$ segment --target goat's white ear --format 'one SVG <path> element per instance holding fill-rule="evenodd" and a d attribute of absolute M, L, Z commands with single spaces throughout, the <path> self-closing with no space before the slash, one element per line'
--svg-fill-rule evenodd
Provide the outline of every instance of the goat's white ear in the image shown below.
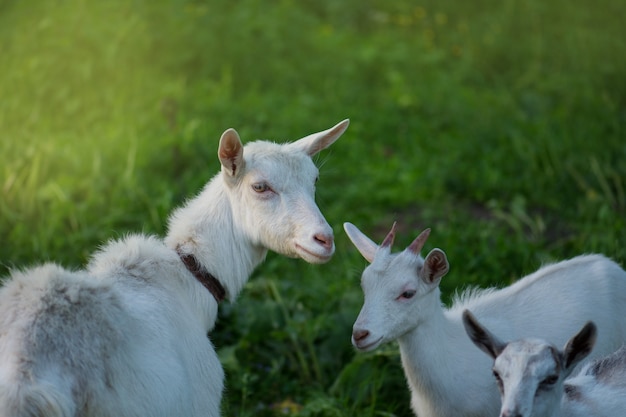
<path fill-rule="evenodd" d="M 361 254 L 368 262 L 372 263 L 377 250 L 378 250 L 379 246 L 360 231 L 357 227 L 347 221 L 344 225 L 344 229 L 349 238 L 357 249 Z"/>
<path fill-rule="evenodd" d="M 335 142 L 345 131 L 349 124 L 349 119 L 346 119 L 329 129 L 306 136 L 292 143 L 290 146 L 298 148 L 310 156 L 312 156 L 325 149 Z"/>
<path fill-rule="evenodd" d="M 224 172 L 226 172 L 230 177 L 234 177 L 243 171 L 244 164 L 243 153 L 243 146 L 237 131 L 231 128 L 223 133 L 219 141 L 218 156 Z"/>
<path fill-rule="evenodd" d="M 424 265 L 421 271 L 421 278 L 428 283 L 432 284 L 441 279 L 449 270 L 449 264 L 446 255 L 442 250 L 435 248 L 429 252 L 424 261 Z"/>
<path fill-rule="evenodd" d="M 474 344 L 494 359 L 499 356 L 506 346 L 506 343 L 502 342 L 489 331 L 481 325 L 474 315 L 467 309 L 463 311 L 463 323 L 467 334 Z"/>
<path fill-rule="evenodd" d="M 579 362 L 590 354 L 595 344 L 597 336 L 597 330 L 596 325 L 592 322 L 587 322 L 580 331 L 567 342 L 563 350 L 563 355 L 565 371 L 568 375 L 572 371 Z"/>

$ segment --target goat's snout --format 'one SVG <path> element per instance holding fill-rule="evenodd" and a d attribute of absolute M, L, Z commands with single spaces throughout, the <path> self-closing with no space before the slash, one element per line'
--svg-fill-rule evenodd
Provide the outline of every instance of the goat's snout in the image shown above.
<path fill-rule="evenodd" d="M 311 263 L 324 263 L 331 259 L 335 249 L 334 240 L 332 231 L 325 228 L 320 228 L 312 232 L 307 231 L 296 236 L 294 243 L 296 255 L 297 256 Z"/>
<path fill-rule="evenodd" d="M 334 238 L 332 234 L 320 233 L 318 233 L 313 236 L 314 241 L 320 245 L 325 249 L 328 250 L 332 249 L 334 242 Z"/>
<path fill-rule="evenodd" d="M 355 329 L 353 332 L 353 338 L 356 343 L 365 339 L 369 336 L 370 332 L 368 330 L 364 329 Z"/>

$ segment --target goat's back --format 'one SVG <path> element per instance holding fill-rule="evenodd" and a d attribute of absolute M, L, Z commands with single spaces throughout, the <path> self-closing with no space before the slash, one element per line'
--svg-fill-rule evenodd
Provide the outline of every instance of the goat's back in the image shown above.
<path fill-rule="evenodd" d="M 452 314 L 460 319 L 462 310 L 468 308 L 491 330 L 505 341 L 529 337 L 542 338 L 561 347 L 586 321 L 594 321 L 598 327 L 598 340 L 592 353 L 592 357 L 604 356 L 614 351 L 626 341 L 626 272 L 614 262 L 601 255 L 584 255 L 546 266 L 503 289 L 476 293 L 461 299 L 451 309 Z"/>

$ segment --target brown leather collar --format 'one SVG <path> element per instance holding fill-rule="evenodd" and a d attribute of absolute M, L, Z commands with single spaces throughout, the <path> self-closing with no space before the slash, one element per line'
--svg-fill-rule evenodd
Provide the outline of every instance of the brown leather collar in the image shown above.
<path fill-rule="evenodd" d="M 225 300 L 226 295 L 226 291 L 218 279 L 201 266 L 196 257 L 192 254 L 184 254 L 177 250 L 180 258 L 186 267 L 203 286 L 211 293 L 218 303 Z"/>

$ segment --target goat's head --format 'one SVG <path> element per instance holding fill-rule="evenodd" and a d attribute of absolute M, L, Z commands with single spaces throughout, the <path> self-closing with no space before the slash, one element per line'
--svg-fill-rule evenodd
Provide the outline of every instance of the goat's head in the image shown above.
<path fill-rule="evenodd" d="M 433 301 L 439 303 L 439 298 L 433 290 L 438 287 L 440 280 L 450 269 L 445 253 L 439 249 L 433 249 L 424 259 L 419 254 L 430 233 L 430 228 L 423 231 L 403 252 L 392 254 L 391 248 L 395 235 L 395 224 L 381 245 L 379 246 L 366 236 L 355 226 L 349 223 L 344 223 L 344 228 L 351 241 L 363 256 L 370 264 L 362 273 L 361 284 L 364 295 L 364 304 L 353 327 L 352 342 L 355 347 L 364 351 L 373 350 L 381 344 L 396 339 L 416 327 L 429 311 L 424 311 Z"/>
<path fill-rule="evenodd" d="M 222 167 L 222 175 L 231 203 L 235 228 L 242 230 L 253 243 L 287 256 L 299 257 L 310 263 L 322 263 L 328 261 L 334 253 L 333 231 L 324 218 L 315 202 L 315 186 L 318 176 L 318 170 L 311 157 L 334 143 L 348 127 L 349 121 L 345 120 L 332 128 L 307 136 L 292 143 L 278 144 L 265 141 L 249 142 L 244 148 L 236 131 L 232 129 L 225 131 L 220 140 L 218 154 Z"/>
<path fill-rule="evenodd" d="M 544 340 L 528 338 L 506 343 L 501 341 L 484 327 L 477 320 L 469 311 L 465 310 L 463 314 L 464 326 L 471 340 L 482 350 L 494 359 L 493 372 L 502 397 L 501 417 L 533 417 L 552 416 L 558 411 L 563 393 L 564 382 L 576 365 L 590 353 L 596 340 L 596 326 L 591 322 L 586 323 L 581 330 L 566 343 L 565 348 L 561 350 Z"/>

